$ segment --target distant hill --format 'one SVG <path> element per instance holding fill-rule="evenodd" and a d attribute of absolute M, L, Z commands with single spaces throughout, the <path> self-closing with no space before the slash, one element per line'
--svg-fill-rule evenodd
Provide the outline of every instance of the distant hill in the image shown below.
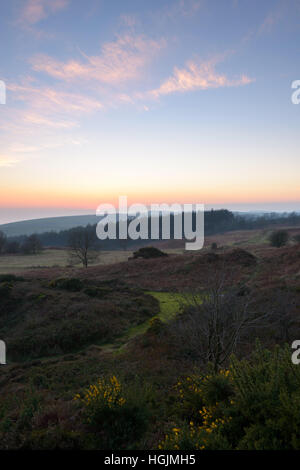
<path fill-rule="evenodd" d="M 99 217 L 95 215 L 80 215 L 76 216 L 66 216 L 45 218 L 29 220 L 22 221 L 4 224 L 0 225 L 0 231 L 4 232 L 7 236 L 11 237 L 25 235 L 29 235 L 33 233 L 40 233 L 52 231 L 58 232 L 62 230 L 66 230 L 78 226 L 85 226 L 89 224 L 95 224 L 99 221 Z"/>

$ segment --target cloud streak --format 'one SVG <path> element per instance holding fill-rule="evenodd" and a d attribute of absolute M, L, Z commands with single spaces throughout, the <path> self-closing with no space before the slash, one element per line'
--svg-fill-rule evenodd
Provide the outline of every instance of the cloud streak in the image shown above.
<path fill-rule="evenodd" d="M 59 61 L 46 55 L 39 55 L 34 57 L 31 61 L 34 71 L 43 72 L 57 79 L 65 81 L 82 80 L 95 80 L 100 83 L 114 85 L 136 79 L 140 76 L 144 68 L 158 51 L 159 51 L 166 45 L 164 40 L 157 41 L 140 36 L 135 36 L 130 34 L 126 34 L 118 37 L 115 41 L 104 43 L 100 55 L 92 56 L 84 55 L 85 61 L 71 60 L 64 62 Z"/>
<path fill-rule="evenodd" d="M 220 74 L 216 72 L 215 67 L 218 60 L 214 59 L 206 62 L 196 62 L 191 60 L 187 63 L 185 68 L 179 68 L 175 67 L 172 75 L 161 84 L 159 88 L 152 90 L 149 94 L 157 98 L 162 95 L 166 95 L 178 92 L 179 93 L 189 92 L 197 90 L 206 90 L 211 88 L 230 87 L 246 85 L 254 81 L 255 80 L 245 75 L 240 76 L 239 78 L 231 79 L 224 74 Z"/>
<path fill-rule="evenodd" d="M 12 91 L 16 100 L 27 102 L 31 108 L 41 110 L 45 113 L 74 113 L 76 114 L 89 113 L 97 110 L 103 108 L 103 104 L 98 100 L 82 94 L 56 90 L 55 88 L 43 87 L 40 88 L 20 85 L 16 84 L 8 84 L 8 90 Z"/>

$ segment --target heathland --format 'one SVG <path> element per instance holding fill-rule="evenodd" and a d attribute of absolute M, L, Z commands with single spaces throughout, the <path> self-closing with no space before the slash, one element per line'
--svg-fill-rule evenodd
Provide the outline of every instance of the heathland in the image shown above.
<path fill-rule="evenodd" d="M 0 256 L 0 337 L 7 345 L 7 365 L 0 365 L 0 448 L 45 449 L 70 448 L 91 449 L 300 449 L 300 421 L 299 414 L 300 392 L 300 366 L 292 363 L 292 342 L 300 338 L 300 245 L 297 240 L 300 230 L 298 226 L 285 229 L 291 237 L 282 247 L 270 246 L 271 229 L 241 230 L 207 236 L 204 249 L 197 252 L 184 252 L 183 247 L 162 241 L 155 245 L 168 255 L 148 258 L 134 257 L 127 251 L 101 252 L 97 262 L 85 268 L 79 265 L 69 265 L 65 249 L 46 250 L 36 255 L 9 254 Z"/>

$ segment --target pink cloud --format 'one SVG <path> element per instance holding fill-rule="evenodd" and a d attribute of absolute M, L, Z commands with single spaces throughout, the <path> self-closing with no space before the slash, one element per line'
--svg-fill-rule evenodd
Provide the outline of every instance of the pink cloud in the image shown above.
<path fill-rule="evenodd" d="M 27 0 L 23 8 L 20 13 L 19 22 L 29 25 L 33 25 L 62 9 L 66 8 L 69 4 L 69 0 Z"/>
<path fill-rule="evenodd" d="M 62 91 L 58 91 L 52 88 L 36 88 L 31 86 L 12 84 L 8 85 L 8 89 L 14 93 L 16 100 L 27 102 L 30 106 L 32 108 L 43 110 L 43 112 L 68 113 L 75 113 L 79 114 L 92 112 L 104 107 L 97 99 L 80 94 Z"/>
<path fill-rule="evenodd" d="M 42 115 L 37 114 L 33 113 L 25 113 L 23 117 L 23 118 L 26 123 L 40 126 L 44 126 L 52 128 L 54 128 L 69 129 L 74 127 L 78 127 L 78 123 L 74 121 L 63 120 L 53 119 L 48 118 Z"/>
<path fill-rule="evenodd" d="M 211 88 L 238 86 L 245 85 L 250 83 L 254 80 L 244 75 L 237 79 L 230 79 L 224 74 L 219 74 L 215 71 L 216 59 L 205 62 L 199 63 L 193 61 L 189 61 L 185 68 L 180 69 L 176 67 L 174 68 L 173 75 L 163 82 L 160 87 L 150 92 L 154 97 L 158 97 L 161 95 L 165 95 L 177 92 L 185 92 L 197 90 L 205 90 Z"/>
<path fill-rule="evenodd" d="M 165 40 L 157 41 L 149 39 L 142 36 L 127 35 L 119 37 L 114 41 L 106 43 L 102 48 L 101 54 L 97 56 L 85 56 L 85 62 L 82 61 L 70 60 L 66 62 L 61 62 L 45 55 L 39 55 L 32 59 L 32 63 L 34 71 L 44 72 L 53 77 L 61 80 L 68 81 L 80 79 L 89 80 L 95 80 L 102 83 L 109 84 L 115 84 L 135 79 L 139 77 L 143 69 L 150 60 L 165 44 Z"/>
<path fill-rule="evenodd" d="M 13 101 L 20 101 L 25 103 L 25 109 L 15 110 L 13 121 L 19 124 L 22 122 L 27 126 L 40 126 L 47 127 L 51 129 L 68 129 L 79 126 L 79 118 L 83 115 L 95 112 L 104 106 L 96 99 L 83 94 L 68 92 L 47 87 L 39 87 L 32 86 L 26 79 L 24 84 L 9 84 L 8 89 L 12 94 Z"/>

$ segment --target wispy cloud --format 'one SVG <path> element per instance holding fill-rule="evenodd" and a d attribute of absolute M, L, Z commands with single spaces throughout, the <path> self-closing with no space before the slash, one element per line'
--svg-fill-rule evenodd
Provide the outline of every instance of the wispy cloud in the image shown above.
<path fill-rule="evenodd" d="M 103 104 L 98 100 L 82 94 L 56 90 L 55 88 L 26 86 L 15 84 L 8 84 L 8 90 L 14 92 L 14 99 L 28 103 L 31 109 L 36 109 L 41 110 L 45 113 L 74 113 L 78 115 L 84 113 L 90 113 L 103 107 Z"/>
<path fill-rule="evenodd" d="M 214 69 L 219 59 L 214 59 L 204 62 L 188 61 L 185 68 L 179 68 L 175 67 L 172 75 L 161 84 L 159 88 L 155 89 L 150 92 L 154 97 L 158 97 L 162 95 L 166 95 L 177 92 L 185 92 L 197 90 L 205 90 L 211 88 L 228 87 L 245 85 L 250 83 L 255 80 L 245 75 L 243 75 L 238 78 L 230 79 L 224 74 L 220 74 Z"/>
<path fill-rule="evenodd" d="M 32 26 L 45 19 L 50 15 L 55 13 L 67 7 L 69 3 L 69 0 L 27 0 L 19 15 L 18 22 L 24 25 L 28 25 Z"/>
<path fill-rule="evenodd" d="M 16 165 L 19 161 L 19 160 L 12 158 L 8 156 L 0 155 L 0 167 L 12 167 Z"/>
<path fill-rule="evenodd" d="M 180 0 L 176 2 L 175 2 L 172 7 L 168 7 L 166 11 L 167 16 L 171 17 L 171 18 L 184 16 L 186 17 L 191 16 L 197 12 L 204 3 L 204 0 Z"/>
<path fill-rule="evenodd" d="M 33 69 L 40 72 L 44 72 L 53 77 L 64 81 L 81 80 L 95 80 L 101 83 L 112 85 L 117 84 L 138 78 L 146 65 L 161 48 L 166 45 L 164 40 L 157 41 L 140 36 L 126 34 L 119 37 L 114 41 L 105 43 L 99 55 L 93 56 L 84 55 L 85 61 L 71 60 L 64 62 L 59 61 L 46 55 L 41 55 L 35 56 L 32 60 Z"/>
<path fill-rule="evenodd" d="M 23 118 L 26 123 L 40 126 L 44 126 L 52 128 L 69 129 L 74 127 L 78 127 L 79 125 L 76 121 L 60 120 L 56 118 L 51 119 L 39 114 L 33 113 L 25 113 L 23 117 Z"/>
<path fill-rule="evenodd" d="M 257 35 L 270 34 L 277 26 L 285 24 L 289 29 L 289 24 L 292 24 L 292 21 L 299 22 L 300 3 L 299 0 L 279 0 L 274 6 L 272 10 L 269 11 L 262 22 L 259 26 L 257 30 Z"/>
<path fill-rule="evenodd" d="M 273 28 L 279 21 L 281 17 L 281 13 L 278 9 L 277 11 L 270 12 L 265 18 L 264 20 L 258 29 L 258 34 L 269 33 L 271 32 Z"/>

